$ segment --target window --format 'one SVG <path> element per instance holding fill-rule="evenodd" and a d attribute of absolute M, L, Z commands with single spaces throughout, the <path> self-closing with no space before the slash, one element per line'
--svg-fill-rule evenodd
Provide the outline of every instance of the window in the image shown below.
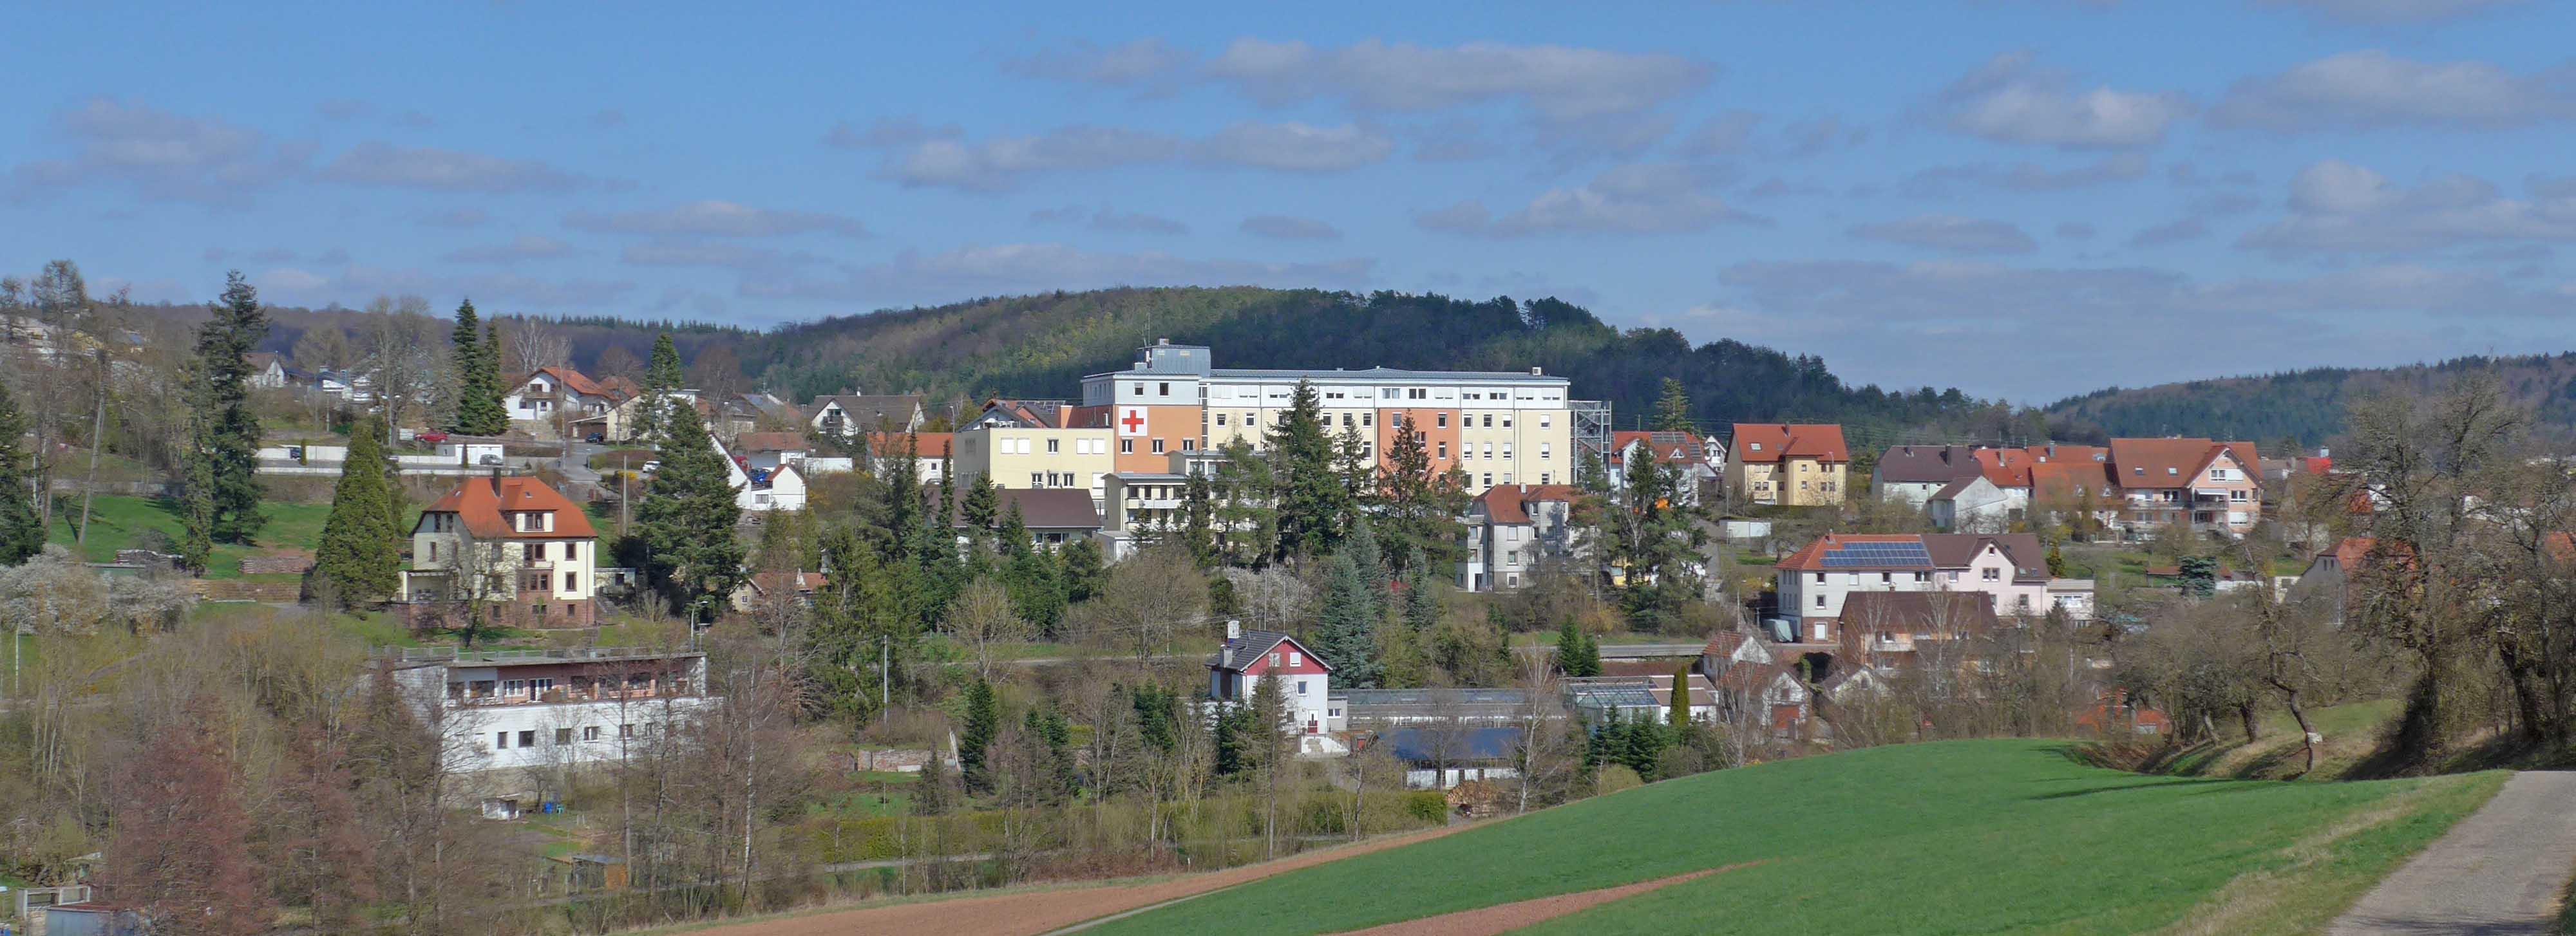
<path fill-rule="evenodd" d="M 1363 412 L 1361 415 L 1361 425 L 1364 427 L 1373 427 L 1373 411 L 1371 412 Z"/>
<path fill-rule="evenodd" d="M 1823 642 L 1828 640 L 1828 625 L 1824 623 L 1818 623 L 1813 626 L 1813 639 L 1818 642 Z"/>
<path fill-rule="evenodd" d="M 1053 438 L 1046 439 L 1046 451 L 1050 454 L 1058 454 L 1060 451 L 1060 440 Z"/>
<path fill-rule="evenodd" d="M 1929 580 L 1929 573 L 1925 572 L 1914 572 L 1912 575 L 1912 581 L 1919 583 L 1927 583 Z"/>
<path fill-rule="evenodd" d="M 1826 607 L 1826 596 L 1820 593 L 1814 597 L 1813 607 L 1820 609 Z"/>
<path fill-rule="evenodd" d="M 1032 472 L 1031 488 L 1041 488 L 1046 486 L 1046 474 L 1039 472 Z"/>
<path fill-rule="evenodd" d="M 1407 398 L 1419 400 L 1427 398 L 1427 390 L 1422 388 L 1409 388 L 1407 391 Z"/>
<path fill-rule="evenodd" d="M 1507 429 L 1512 427 L 1512 418 L 1507 415 L 1502 418 L 1502 427 Z M 1543 419 L 1541 428 L 1545 428 Z"/>
<path fill-rule="evenodd" d="M 1501 457 L 1508 460 L 1513 458 L 1512 444 L 1507 442 L 1502 445 L 1502 455 Z"/>
<path fill-rule="evenodd" d="M 1290 651 L 1288 654 L 1289 665 L 1293 667 L 1302 665 L 1302 654 L 1297 651 Z M 1300 691 L 1303 691 L 1301 687 Z"/>
<path fill-rule="evenodd" d="M 496 749 L 508 749 L 510 746 L 510 732 L 502 731 L 504 732 L 496 732 L 496 736 L 495 745 Z"/>
<path fill-rule="evenodd" d="M 559 746 L 572 744 L 573 728 L 556 728 L 554 735 L 554 744 Z"/>
<path fill-rule="evenodd" d="M 1161 454 L 1165 452 L 1165 440 L 1158 438 L 1151 440 L 1151 452 L 1157 454 Z"/>
<path fill-rule="evenodd" d="M 2209 471 L 2210 479 L 2216 481 L 2223 481 L 2230 480 L 2230 473 L 2229 469 L 2217 467 L 2212 467 Z"/>
<path fill-rule="evenodd" d="M 1280 656 L 1280 652 L 1274 651 L 1268 654 L 1268 660 L 1269 666 L 1275 668 L 1281 666 Z"/>
<path fill-rule="evenodd" d="M 1757 452 L 1762 451 L 1762 443 L 1758 442 L 1750 442 L 1748 444 L 1749 450 Z"/>
<path fill-rule="evenodd" d="M 562 591 L 569 592 L 577 592 L 578 590 L 574 573 L 566 572 L 563 577 L 563 584 Z"/>
<path fill-rule="evenodd" d="M 582 740 L 587 741 L 597 741 L 600 737 L 600 728 L 597 726 L 586 726 L 581 729 L 582 733 Z"/>
<path fill-rule="evenodd" d="M 517 742 L 518 746 L 523 748 L 536 746 L 536 730 L 523 730 L 518 733 Z"/>
<path fill-rule="evenodd" d="M 1341 414 L 1341 420 L 1343 428 L 1350 428 L 1355 425 L 1354 416 L 1348 412 Z M 1329 415 L 1325 419 L 1330 420 Z"/>
<path fill-rule="evenodd" d="M 1215 425 L 1222 426 L 1228 425 L 1228 414 L 1221 412 L 1214 414 Z"/>
<path fill-rule="evenodd" d="M 2242 489 L 2230 490 L 2230 500 L 2236 502 L 2244 502 L 2249 500 L 2248 492 Z"/>
<path fill-rule="evenodd" d="M 1483 458 L 1490 460 L 1494 457 L 1494 443 L 1487 442 L 1482 445 Z"/>
<path fill-rule="evenodd" d="M 1435 426 L 1441 428 L 1446 428 L 1448 425 L 1448 415 L 1445 411 L 1435 415 Z"/>
<path fill-rule="evenodd" d="M 1552 483 L 1552 472 L 1542 471 L 1539 477 L 1539 483 L 1542 485 L 1547 485 Z"/>
<path fill-rule="evenodd" d="M 1300 696 L 1308 694 L 1308 681 L 1300 679 L 1296 681 L 1295 693 Z"/>
<path fill-rule="evenodd" d="M 1552 422 L 1552 415 L 1542 414 L 1539 418 L 1539 428 L 1545 429 L 1551 428 Z M 1509 427 L 1509 418 L 1506 416 L 1505 426 Z"/>
<path fill-rule="evenodd" d="M 1881 572 L 1881 584 L 1892 584 L 1892 573 L 1886 572 Z"/>
<path fill-rule="evenodd" d="M 1196 450 L 1196 438 L 1184 438 L 1181 442 L 1182 451 L 1187 452 Z"/>
<path fill-rule="evenodd" d="M 634 736 L 634 723 L 622 723 L 619 727 L 619 737 L 624 738 L 630 738 Z"/>
<path fill-rule="evenodd" d="M 1493 414 L 1488 413 L 1482 416 L 1482 428 L 1493 428 Z"/>
<path fill-rule="evenodd" d="M 1538 457 L 1542 460 L 1546 460 L 1552 458 L 1552 448 L 1550 443 L 1541 443 Z"/>
<path fill-rule="evenodd" d="M 1437 444 L 1437 457 L 1444 459 L 1449 457 L 1448 444 L 1446 441 L 1442 441 Z"/>
<path fill-rule="evenodd" d="M 1493 475 L 1490 473 L 1485 473 L 1481 475 L 1481 486 L 1487 487 L 1491 487 L 1493 483 Z"/>
<path fill-rule="evenodd" d="M 523 545 L 523 559 L 530 562 L 543 561 L 546 556 L 546 544 L 540 543 L 533 543 Z"/>
<path fill-rule="evenodd" d="M 2000 580 L 2000 570 L 1995 568 L 1986 568 L 1981 570 L 1981 576 L 1982 580 L 1991 582 Z"/>
<path fill-rule="evenodd" d="M 1134 440 L 1130 439 L 1121 439 L 1119 442 L 1119 452 L 1122 454 L 1134 454 Z"/>
<path fill-rule="evenodd" d="M 1168 382 L 1157 383 L 1157 392 L 1159 396 L 1169 396 L 1169 386 Z"/>
<path fill-rule="evenodd" d="M 1814 582 L 1818 584 L 1822 584 L 1826 582 L 1826 573 L 1817 571 L 1814 575 Z"/>

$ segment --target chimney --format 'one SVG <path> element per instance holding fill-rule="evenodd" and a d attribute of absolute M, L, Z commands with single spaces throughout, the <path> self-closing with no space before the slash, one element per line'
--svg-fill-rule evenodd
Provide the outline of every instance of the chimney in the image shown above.
<path fill-rule="evenodd" d="M 1227 631 L 1227 641 L 1233 641 L 1241 638 L 1241 628 L 1239 619 L 1228 619 L 1226 623 Z"/>
<path fill-rule="evenodd" d="M 1529 369 L 1530 376 L 1542 376 L 1543 372 L 1541 367 L 1534 366 Z"/>
<path fill-rule="evenodd" d="M 492 489 L 496 499 L 502 496 L 501 484 L 503 467 L 495 464 L 492 468 L 491 477 Z"/>

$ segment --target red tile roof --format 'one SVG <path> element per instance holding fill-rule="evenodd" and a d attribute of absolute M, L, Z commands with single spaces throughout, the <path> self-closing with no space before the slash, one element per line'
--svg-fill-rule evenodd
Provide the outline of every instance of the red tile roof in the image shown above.
<path fill-rule="evenodd" d="M 1849 462 L 1849 453 L 1841 426 L 1832 424 L 1739 423 L 1734 425 L 1734 459 L 1748 463 L 1777 463 L 1785 457 L 1810 458 L 1825 462 Z"/>
<path fill-rule="evenodd" d="M 2033 483 L 2032 470 L 2038 459 L 2029 452 L 2021 449 L 1980 449 L 1973 453 L 1985 477 L 1996 486 L 2006 488 L 2030 488 Z"/>
<path fill-rule="evenodd" d="M 534 539 L 594 538 L 598 535 L 585 513 L 555 489 L 533 477 L 473 478 L 424 509 L 426 513 L 456 513 L 468 532 L 479 538 Z M 553 514 L 551 531 L 521 531 L 505 520 L 502 513 L 544 512 Z"/>
<path fill-rule="evenodd" d="M 917 458 L 944 458 L 949 454 L 953 433 L 912 433 L 915 440 L 912 444 L 917 445 Z M 905 433 L 868 433 L 868 451 L 880 457 L 902 454 L 907 444 Z"/>
<path fill-rule="evenodd" d="M 1528 485 L 1506 484 L 1491 487 L 1477 497 L 1476 502 L 1485 506 L 1490 523 L 1522 524 L 1533 522 L 1527 511 L 1527 504 L 1537 502 L 1571 502 L 1579 493 L 1573 485 Z"/>
<path fill-rule="evenodd" d="M 1703 443 L 1696 435 L 1685 432 L 1655 431 L 1615 431 L 1613 437 L 1610 452 L 1610 465 L 1623 464 L 1624 456 L 1632 445 L 1643 444 L 1659 464 L 1705 464 L 1705 451 Z"/>
<path fill-rule="evenodd" d="M 1843 545 L 1853 543 L 1920 543 L 1922 536 L 1915 534 L 1827 534 L 1814 540 L 1775 564 L 1774 568 L 1801 571 L 1823 570 L 1822 560 L 1826 552 L 1838 549 Z M 1856 571 L 1861 567 L 1850 567 Z"/>
<path fill-rule="evenodd" d="M 528 380 L 539 374 L 551 375 L 562 386 L 585 396 L 605 396 L 607 392 L 603 386 L 577 370 L 560 366 L 546 366 L 522 376 L 514 386 L 524 386 Z"/>
<path fill-rule="evenodd" d="M 2033 497 L 2064 497 L 2072 500 L 2080 491 L 2090 490 L 2098 500 L 2117 497 L 2116 483 L 2111 477 L 2109 466 L 2105 463 L 2083 459 L 2079 460 L 2038 462 L 2029 468 Z"/>
<path fill-rule="evenodd" d="M 2222 452 L 2231 455 L 2244 472 L 2256 471 L 2256 452 L 2252 442 L 2217 442 L 2204 438 L 2112 439 L 2110 460 L 2120 485 L 2126 488 L 2151 489 L 2188 487 Z"/>
<path fill-rule="evenodd" d="M 750 583 L 760 592 L 767 593 L 775 591 L 783 587 L 792 592 L 813 592 L 828 587 L 828 578 L 820 572 L 788 571 L 755 572 L 750 578 Z"/>

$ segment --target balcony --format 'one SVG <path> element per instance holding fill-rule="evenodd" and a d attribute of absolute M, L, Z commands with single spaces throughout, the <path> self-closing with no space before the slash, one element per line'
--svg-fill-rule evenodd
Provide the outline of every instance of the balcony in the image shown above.
<path fill-rule="evenodd" d="M 657 699 L 691 697 L 696 694 L 679 687 L 664 687 L 657 682 L 640 687 L 588 690 L 559 688 L 538 692 L 476 691 L 463 688 L 464 684 L 450 682 L 448 700 L 452 705 L 474 708 L 604 702 L 639 702 Z"/>

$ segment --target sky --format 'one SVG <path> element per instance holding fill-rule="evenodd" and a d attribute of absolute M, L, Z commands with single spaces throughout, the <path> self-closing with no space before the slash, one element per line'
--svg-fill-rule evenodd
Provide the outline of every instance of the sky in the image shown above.
<path fill-rule="evenodd" d="M 2562 0 L 1810 0 L 1681 4 L 875 4 L 481 4 L 46 5 L 13 13 L 11 86 L 1 101 L 0 267 L 23 276 L 59 256 L 144 301 L 202 301 L 238 268 L 274 303 L 362 305 L 377 294 L 419 294 L 444 310 L 466 296 L 487 311 L 775 324 L 981 296 L 1122 285 L 1231 284 L 1569 299 L 1611 321 L 1818 354 L 1851 383 L 1946 387 L 2033 404 L 2097 388 L 2325 365 L 2377 366 L 2474 353 L 2559 352 L 2576 344 L 2576 4 Z"/>

